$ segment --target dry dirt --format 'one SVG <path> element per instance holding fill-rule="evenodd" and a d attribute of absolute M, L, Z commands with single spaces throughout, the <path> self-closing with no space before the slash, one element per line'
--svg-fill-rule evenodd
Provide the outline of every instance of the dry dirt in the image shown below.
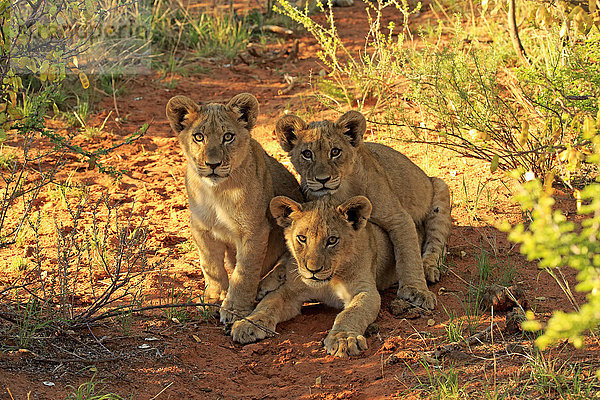
<path fill-rule="evenodd" d="M 529 305 L 541 316 L 555 309 L 570 309 L 567 299 L 553 279 L 519 254 L 517 249 L 493 224 L 498 221 L 521 222 L 521 210 L 510 202 L 510 193 L 500 182 L 501 174 L 490 174 L 488 165 L 453 155 L 434 147 L 383 140 L 406 154 L 430 174 L 446 179 L 453 192 L 453 230 L 448 246 L 447 273 L 430 289 L 438 294 L 439 306 L 429 315 L 393 315 L 388 307 L 394 296 L 393 288 L 383 294 L 383 304 L 376 322 L 378 330 L 368 338 L 369 349 L 360 356 L 342 360 L 326 355 L 321 344 L 338 311 L 316 304 L 307 305 L 300 316 L 277 327 L 278 336 L 245 347 L 232 342 L 214 318 L 203 319 L 201 313 L 192 309 L 174 321 L 158 311 L 135 317 L 125 330 L 118 320 L 105 320 L 87 328 L 69 332 L 47 333 L 56 339 L 42 341 L 45 347 L 32 352 L 8 351 L 0 353 L 0 399 L 27 399 L 60 399 L 91 377 L 107 390 L 135 399 L 376 399 L 428 397 L 429 374 L 452 369 L 458 372 L 458 381 L 466 396 L 481 398 L 498 383 L 516 390 L 529 375 L 526 354 L 530 354 L 531 340 L 505 329 L 507 313 L 480 312 L 475 333 L 495 324 L 490 335 L 481 335 L 469 345 L 443 348 L 438 364 L 429 353 L 449 343 L 444 330 L 452 318 L 464 316 L 469 282 L 477 280 L 477 257 L 485 250 L 493 263 L 512 263 L 516 269 L 515 283 L 520 283 Z M 105 191 L 125 204 L 134 203 L 135 215 L 146 215 L 150 234 L 149 247 L 168 257 L 160 272 L 148 275 L 145 288 L 149 299 L 167 298 L 171 289 L 197 298 L 202 292 L 203 281 L 195 250 L 190 243 L 189 215 L 184 187 L 184 159 L 164 115 L 165 104 L 173 95 L 185 95 L 200 101 L 225 101 L 239 92 L 252 92 L 258 99 L 262 110 L 254 135 L 268 151 L 289 166 L 272 133 L 276 119 L 287 110 L 307 118 L 335 118 L 335 114 L 312 100 L 309 78 L 321 69 L 316 60 L 317 43 L 306 35 L 296 35 L 301 47 L 298 61 L 279 60 L 250 66 L 239 62 L 229 65 L 206 62 L 209 73 L 186 76 L 138 76 L 129 86 L 126 94 L 117 99 L 119 122 L 112 98 L 103 99 L 91 123 L 100 124 L 112 109 L 104 135 L 91 143 L 95 146 L 105 146 L 138 129 L 143 123 L 152 122 L 145 137 L 112 153 L 111 164 L 127 171 L 119 182 L 90 170 L 73 158 L 65 169 L 79 168 L 74 179 L 88 184 L 94 193 Z M 334 10 L 342 38 L 359 47 L 367 27 L 363 3 L 359 2 L 352 7 Z M 588 350 L 576 352 L 568 343 L 553 349 L 546 357 L 573 362 L 593 362 L 598 346 L 590 340 Z M 14 247 L 0 251 L 1 262 L 5 265 L 28 250 Z M 558 193 L 559 207 L 574 214 L 576 201 L 567 193 Z M 286 86 L 284 72 L 299 78 L 299 82 L 288 94 L 279 94 Z M 51 211 L 56 205 L 43 191 L 36 207 Z M 434 17 L 427 10 L 417 17 L 418 24 Z M 478 209 L 474 198 L 478 188 L 485 184 Z M 367 141 L 379 137 L 376 127 L 369 127 Z M 41 238 L 52 246 L 54 238 L 49 233 Z M 0 284 L 6 284 L 10 277 L 0 273 Z M 524 392 L 524 397 L 544 397 L 538 393 Z M 574 273 L 565 270 L 569 282 L 574 283 Z M 281 44 L 291 49 L 294 37 Z"/>

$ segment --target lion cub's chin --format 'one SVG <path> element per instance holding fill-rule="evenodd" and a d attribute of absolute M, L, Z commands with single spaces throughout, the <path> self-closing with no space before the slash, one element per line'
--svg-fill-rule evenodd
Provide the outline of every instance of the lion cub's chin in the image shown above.
<path fill-rule="evenodd" d="M 220 183 L 227 179 L 230 175 L 220 176 L 222 175 L 210 174 L 212 175 L 205 176 L 201 176 L 202 181 L 208 185 L 211 186 L 216 186 Z"/>
<path fill-rule="evenodd" d="M 318 190 L 308 189 L 308 193 L 313 196 L 318 197 L 322 197 L 331 194 L 332 194 L 338 189 L 323 188 Z"/>

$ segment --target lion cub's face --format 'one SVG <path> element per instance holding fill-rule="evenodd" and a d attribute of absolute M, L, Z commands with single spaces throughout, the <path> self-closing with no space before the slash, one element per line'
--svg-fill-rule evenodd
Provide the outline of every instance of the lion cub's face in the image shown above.
<path fill-rule="evenodd" d="M 288 247 L 297 262 L 299 276 L 307 285 L 316 286 L 325 284 L 335 276 L 339 269 L 356 250 L 355 246 L 359 231 L 364 228 L 370 215 L 372 207 L 368 199 L 363 196 L 353 197 L 340 205 L 331 204 L 330 198 L 322 199 L 304 204 L 300 204 L 284 196 L 277 196 L 270 202 L 270 210 L 279 225 L 285 228 L 285 235 Z"/>
<path fill-rule="evenodd" d="M 168 103 L 166 113 L 173 131 L 177 134 L 179 142 L 189 163 L 194 167 L 199 176 L 212 184 L 217 184 L 227 178 L 231 172 L 243 161 L 248 151 L 248 145 L 250 138 L 250 131 L 255 124 L 258 111 L 258 102 L 252 95 L 245 93 L 236 96 L 229 101 L 227 105 L 215 104 L 199 105 L 185 96 L 175 96 Z"/>
<path fill-rule="evenodd" d="M 360 112 L 350 111 L 339 118 L 336 122 L 326 121 L 314 122 L 307 124 L 299 117 L 291 115 L 282 117 L 276 124 L 276 134 L 282 148 L 290 154 L 292 164 L 301 177 L 301 185 L 308 195 L 319 197 L 336 191 L 344 181 L 345 177 L 352 173 L 356 156 L 356 147 L 360 145 L 366 128 L 366 122 L 364 117 Z"/>

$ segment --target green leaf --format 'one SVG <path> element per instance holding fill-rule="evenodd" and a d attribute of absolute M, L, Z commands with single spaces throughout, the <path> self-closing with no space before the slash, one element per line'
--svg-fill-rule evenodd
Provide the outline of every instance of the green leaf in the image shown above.
<path fill-rule="evenodd" d="M 497 154 L 495 154 L 491 162 L 490 166 L 490 170 L 492 173 L 496 171 L 498 169 L 499 163 L 499 155 Z"/>

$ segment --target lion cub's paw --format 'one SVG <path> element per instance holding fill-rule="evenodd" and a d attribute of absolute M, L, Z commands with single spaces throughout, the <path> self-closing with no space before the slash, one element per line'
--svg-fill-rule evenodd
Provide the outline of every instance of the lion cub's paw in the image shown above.
<path fill-rule="evenodd" d="M 437 303 L 436 296 L 430 291 L 426 289 L 419 289 L 413 286 L 406 285 L 399 287 L 397 294 L 398 298 L 406 300 L 413 304 L 413 305 L 421 307 L 425 309 L 430 310 L 434 309 Z"/>
<path fill-rule="evenodd" d="M 345 358 L 349 356 L 357 355 L 368 348 L 367 342 L 364 336 L 354 332 L 331 331 L 325 339 L 324 343 L 327 353 L 336 357 Z"/>
<path fill-rule="evenodd" d="M 433 284 L 439 282 L 441 275 L 440 268 L 439 270 L 437 257 L 433 254 L 429 254 L 429 256 L 426 255 L 423 259 L 423 263 L 425 276 L 428 283 Z"/>
<path fill-rule="evenodd" d="M 231 331 L 232 339 L 236 342 L 244 344 L 252 343 L 266 338 L 272 335 L 264 329 L 262 329 L 258 326 L 253 324 L 247 320 L 237 320 L 233 325 Z M 261 324 L 258 321 L 257 324 Z"/>
<path fill-rule="evenodd" d="M 219 287 L 220 288 L 213 288 L 209 286 L 204 290 L 203 297 L 203 301 L 207 303 L 212 303 L 214 304 L 222 302 L 226 297 L 227 293 L 227 290 L 224 290 Z"/>
<path fill-rule="evenodd" d="M 424 266 L 424 271 L 426 279 L 428 283 L 433 284 L 439 282 L 441 275 L 439 268 L 435 265 L 431 266 Z"/>
<path fill-rule="evenodd" d="M 256 299 L 258 301 L 262 300 L 268 293 L 274 291 L 280 287 L 285 283 L 286 279 L 286 271 L 284 267 L 279 266 L 274 269 L 262 279 L 259 283 L 258 291 Z"/>
<path fill-rule="evenodd" d="M 253 304 L 246 307 L 239 306 L 233 303 L 233 302 L 226 298 L 223 303 L 220 310 L 220 321 L 222 324 L 229 325 L 233 323 L 239 319 L 247 316 L 251 313 L 253 309 Z"/>

